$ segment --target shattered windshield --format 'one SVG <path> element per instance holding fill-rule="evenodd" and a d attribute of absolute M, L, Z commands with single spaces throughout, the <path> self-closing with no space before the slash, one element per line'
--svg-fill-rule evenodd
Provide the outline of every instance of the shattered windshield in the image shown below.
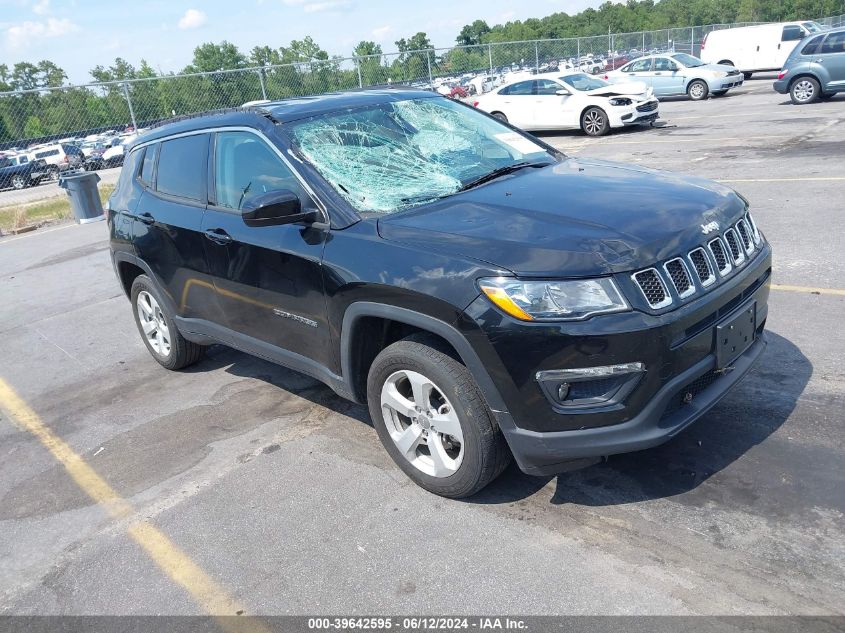
<path fill-rule="evenodd" d="M 453 194 L 478 182 L 491 175 L 508 173 L 522 166 L 547 163 L 557 159 L 535 142 L 474 110 L 447 99 L 422 98 L 385 103 L 369 107 L 322 115 L 291 124 L 291 135 L 298 151 L 359 212 L 391 213 Z"/>

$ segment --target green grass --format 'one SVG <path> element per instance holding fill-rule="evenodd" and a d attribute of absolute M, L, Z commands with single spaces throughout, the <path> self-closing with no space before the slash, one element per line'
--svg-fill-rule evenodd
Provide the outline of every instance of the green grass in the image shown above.
<path fill-rule="evenodd" d="M 44 201 L 4 207 L 0 207 L 0 228 L 6 230 L 28 225 L 57 220 L 68 219 L 72 217 L 72 213 L 67 195 Z M 114 185 L 106 184 L 99 187 L 100 199 L 104 203 L 114 189 Z"/>

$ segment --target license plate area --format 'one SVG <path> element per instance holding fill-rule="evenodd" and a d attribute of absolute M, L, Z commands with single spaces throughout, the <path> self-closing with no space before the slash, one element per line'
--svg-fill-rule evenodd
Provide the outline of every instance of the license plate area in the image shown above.
<path fill-rule="evenodd" d="M 735 312 L 722 323 L 716 326 L 716 352 L 717 366 L 720 370 L 733 362 L 753 344 L 756 336 L 756 302 L 752 301 Z"/>

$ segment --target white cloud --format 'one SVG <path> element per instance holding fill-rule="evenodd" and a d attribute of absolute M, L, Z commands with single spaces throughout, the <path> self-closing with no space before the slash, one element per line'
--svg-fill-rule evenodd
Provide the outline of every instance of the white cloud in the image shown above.
<path fill-rule="evenodd" d="M 48 15 L 50 12 L 50 8 L 49 4 L 50 0 L 37 0 L 33 7 L 33 12 L 38 15 Z"/>
<path fill-rule="evenodd" d="M 194 29 L 201 27 L 207 22 L 207 16 L 203 11 L 196 9 L 188 9 L 180 19 L 177 24 L 178 28 L 183 30 Z"/>
<path fill-rule="evenodd" d="M 390 25 L 386 25 L 373 29 L 371 33 L 376 39 L 381 39 L 385 37 L 393 30 Z"/>
<path fill-rule="evenodd" d="M 7 43 L 11 48 L 21 48 L 36 44 L 40 40 L 62 36 L 79 30 L 78 26 L 67 18 L 59 19 L 50 17 L 43 21 L 27 21 L 7 27 L 5 34 Z"/>
<path fill-rule="evenodd" d="M 347 10 L 352 8 L 352 0 L 323 0 L 315 2 L 306 0 L 282 0 L 285 5 L 293 7 L 301 7 L 305 13 L 312 13 Z"/>

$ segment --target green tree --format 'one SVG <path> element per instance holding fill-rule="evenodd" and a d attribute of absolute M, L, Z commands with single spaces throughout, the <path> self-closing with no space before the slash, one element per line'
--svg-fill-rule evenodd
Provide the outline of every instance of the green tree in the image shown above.
<path fill-rule="evenodd" d="M 247 59 L 234 44 L 224 40 L 218 44 L 210 42 L 199 45 L 194 50 L 192 63 L 184 69 L 184 73 L 203 72 L 209 72 L 241 68 L 247 66 Z"/>
<path fill-rule="evenodd" d="M 40 120 L 37 116 L 29 116 L 24 127 L 24 135 L 28 138 L 37 138 L 45 135 L 45 131 Z"/>
<path fill-rule="evenodd" d="M 456 39 L 457 45 L 474 45 L 481 44 L 485 35 L 490 32 L 490 28 L 484 20 L 476 20 L 471 24 L 463 27 Z"/>

